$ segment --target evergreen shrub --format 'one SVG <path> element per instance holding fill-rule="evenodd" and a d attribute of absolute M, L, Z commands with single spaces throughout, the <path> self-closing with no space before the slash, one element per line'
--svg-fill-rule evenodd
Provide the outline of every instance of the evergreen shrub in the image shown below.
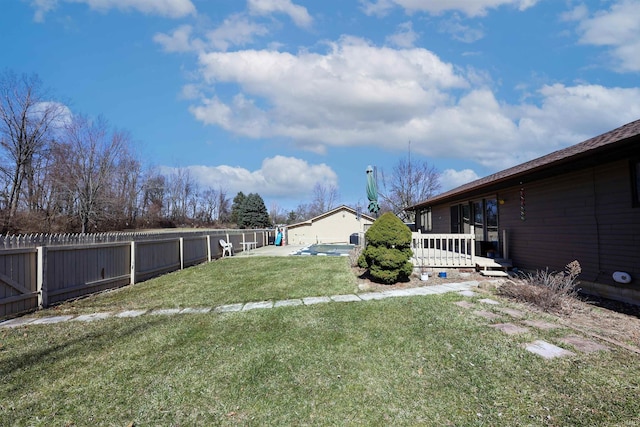
<path fill-rule="evenodd" d="M 366 247 L 358 260 L 358 265 L 363 268 L 367 268 L 371 277 L 375 280 L 386 284 L 390 284 L 402 281 L 406 281 L 413 271 L 413 264 L 409 261 L 412 255 L 411 244 L 411 230 L 393 213 L 387 212 L 377 219 L 366 233 Z"/>

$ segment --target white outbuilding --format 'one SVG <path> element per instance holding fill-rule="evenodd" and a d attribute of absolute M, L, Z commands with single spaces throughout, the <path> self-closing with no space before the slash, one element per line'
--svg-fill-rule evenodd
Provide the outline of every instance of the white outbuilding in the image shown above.
<path fill-rule="evenodd" d="M 338 207 L 306 221 L 287 226 L 288 243 L 295 245 L 303 245 L 319 243 L 353 243 L 352 235 L 357 235 L 361 239 L 363 234 L 374 222 L 375 218 L 359 212 L 345 205 Z"/>

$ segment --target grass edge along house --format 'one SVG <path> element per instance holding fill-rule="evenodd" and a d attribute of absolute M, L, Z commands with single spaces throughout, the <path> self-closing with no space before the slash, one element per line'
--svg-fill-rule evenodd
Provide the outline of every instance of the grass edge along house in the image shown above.
<path fill-rule="evenodd" d="M 579 279 L 583 292 L 613 299 L 640 304 L 640 119 L 580 143 L 482 178 L 440 194 L 408 208 L 415 212 L 416 228 L 425 233 L 475 233 L 476 255 L 509 258 L 514 266 L 528 270 L 545 269 L 563 271 L 566 264 L 577 259 L 583 269 Z"/>

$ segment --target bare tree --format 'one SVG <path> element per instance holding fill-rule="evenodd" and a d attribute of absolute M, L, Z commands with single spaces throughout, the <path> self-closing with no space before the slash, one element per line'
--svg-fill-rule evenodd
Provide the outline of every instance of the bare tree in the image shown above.
<path fill-rule="evenodd" d="M 216 220 L 221 223 L 225 223 L 230 220 L 231 212 L 231 199 L 227 196 L 227 192 L 221 188 L 219 188 L 218 193 L 218 211 L 216 216 Z"/>
<path fill-rule="evenodd" d="M 0 77 L 0 143 L 3 159 L 0 169 L 6 190 L 3 196 L 5 214 L 3 220 L 2 231 L 6 232 L 12 225 L 12 221 L 20 205 L 20 198 L 26 182 L 26 201 L 28 208 L 33 209 L 37 205 L 36 173 L 40 156 L 44 153 L 51 138 L 51 133 L 54 127 L 60 124 L 66 109 L 61 104 L 50 101 L 37 75 L 17 77 L 13 72 L 5 71 Z"/>
<path fill-rule="evenodd" d="M 277 203 L 273 202 L 270 206 L 269 216 L 272 224 L 276 225 L 285 223 L 287 218 L 286 213 Z"/>
<path fill-rule="evenodd" d="M 114 223 L 121 227 L 123 226 L 135 228 L 138 217 L 142 191 L 141 181 L 142 173 L 140 162 L 129 152 L 126 146 L 122 148 L 122 152 L 119 157 L 119 161 L 114 171 L 114 177 L 112 185 L 113 197 L 115 202 L 113 206 L 118 209 L 115 213 Z"/>
<path fill-rule="evenodd" d="M 204 190 L 200 196 L 200 210 L 198 211 L 197 218 L 201 221 L 205 223 L 209 224 L 213 222 L 218 209 L 218 204 L 219 200 L 218 195 L 216 190 L 212 188 L 207 188 L 209 189 Z"/>
<path fill-rule="evenodd" d="M 193 208 L 192 201 L 197 192 L 197 186 L 190 174 L 188 169 L 184 168 L 178 168 L 176 172 L 165 176 L 165 193 L 169 219 L 176 221 L 185 221 L 189 216 L 189 208 Z"/>
<path fill-rule="evenodd" d="M 128 141 L 127 133 L 115 132 L 110 133 L 106 121 L 101 118 L 90 120 L 83 116 L 75 116 L 72 121 L 65 126 L 64 141 L 58 151 L 61 157 L 57 159 L 62 172 L 61 177 L 61 185 L 68 194 L 73 195 L 75 204 L 75 211 L 80 220 L 81 232 L 90 232 L 90 224 L 96 226 L 96 222 L 114 211 L 112 193 L 109 191 L 112 185 L 117 164 L 123 154 Z"/>
<path fill-rule="evenodd" d="M 328 186 L 317 182 L 313 189 L 313 199 L 311 203 L 310 212 L 311 216 L 316 216 L 321 214 L 334 208 L 339 196 L 337 187 L 333 185 Z"/>
<path fill-rule="evenodd" d="M 166 178 L 156 171 L 149 171 L 142 186 L 143 199 L 142 197 L 142 216 L 148 225 L 154 224 L 162 219 L 162 213 L 165 208 L 165 196 Z"/>
<path fill-rule="evenodd" d="M 217 189 L 209 188 L 199 195 L 199 209 L 197 218 L 204 223 L 211 224 L 217 221 L 225 221 L 229 214 L 230 205 L 230 201 L 226 195 L 226 192 L 221 188 Z"/>
<path fill-rule="evenodd" d="M 382 177 L 384 193 L 380 193 L 384 210 L 384 205 L 388 205 L 389 209 L 404 221 L 411 222 L 415 221 L 414 212 L 405 211 L 406 208 L 425 200 L 435 195 L 440 188 L 440 175 L 438 171 L 426 161 L 418 162 L 411 159 L 410 152 L 406 158 L 401 158 L 393 168 L 391 174 L 387 176 L 383 172 Z"/>

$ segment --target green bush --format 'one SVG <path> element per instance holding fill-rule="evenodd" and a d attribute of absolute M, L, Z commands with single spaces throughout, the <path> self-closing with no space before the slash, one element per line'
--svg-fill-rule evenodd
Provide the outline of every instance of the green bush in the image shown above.
<path fill-rule="evenodd" d="M 358 266 L 369 269 L 369 273 L 374 280 L 389 284 L 408 279 L 412 272 L 413 266 L 409 260 L 412 256 L 411 245 L 411 230 L 393 213 L 387 212 L 377 219 L 366 233 L 367 246 L 358 260 Z"/>

